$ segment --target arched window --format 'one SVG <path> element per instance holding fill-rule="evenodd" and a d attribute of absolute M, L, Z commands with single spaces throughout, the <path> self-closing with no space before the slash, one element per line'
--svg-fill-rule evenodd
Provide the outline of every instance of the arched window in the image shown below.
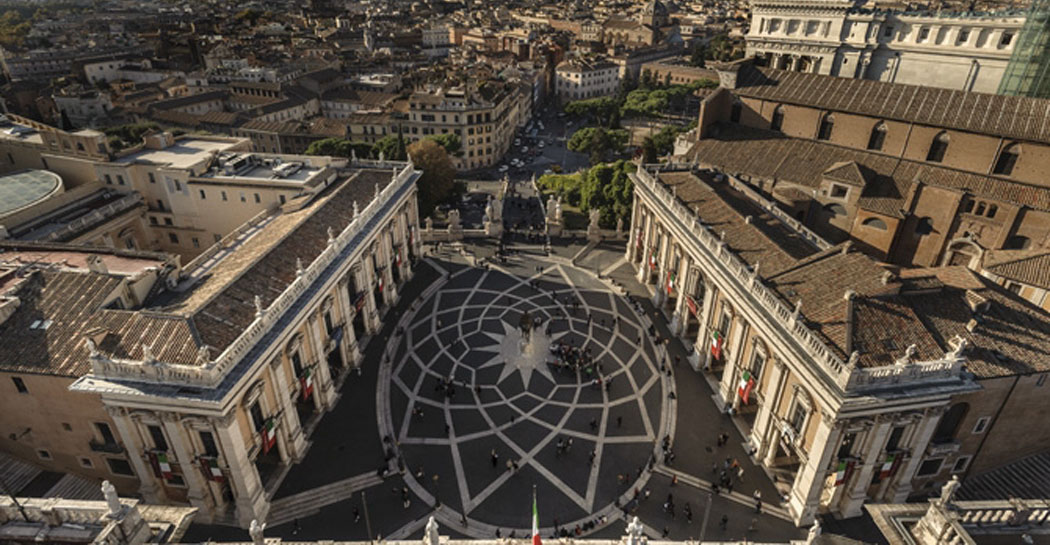
<path fill-rule="evenodd" d="M 1021 250 L 1028 249 L 1031 243 L 1030 239 L 1024 236 L 1016 235 L 1009 238 L 1004 245 L 1004 249 L 1017 250 Z"/>
<path fill-rule="evenodd" d="M 1020 153 L 1020 146 L 1016 142 L 1005 147 L 1000 154 L 993 169 L 994 174 L 1009 176 L 1012 172 L 1019 157 Z"/>
<path fill-rule="evenodd" d="M 944 443 L 951 442 L 955 437 L 957 431 L 968 411 L 969 407 L 967 403 L 958 403 L 950 408 L 942 417 L 932 439 L 933 443 Z"/>
<path fill-rule="evenodd" d="M 817 136 L 818 140 L 829 140 L 833 131 L 834 121 L 834 116 L 831 114 L 827 114 L 822 118 Z"/>
<path fill-rule="evenodd" d="M 887 230 L 887 225 L 882 219 L 876 218 L 868 218 L 863 221 L 862 224 L 864 226 L 884 231 Z"/>
<path fill-rule="evenodd" d="M 778 131 L 782 130 L 782 127 L 784 119 L 784 109 L 782 105 L 778 105 L 775 109 L 773 113 L 770 125 L 770 129 L 773 130 Z"/>
<path fill-rule="evenodd" d="M 884 123 L 880 121 L 873 128 L 869 137 L 869 141 L 867 147 L 868 150 L 878 151 L 882 151 L 888 128 Z"/>
<path fill-rule="evenodd" d="M 949 145 L 949 136 L 946 132 L 942 131 L 931 142 L 927 157 L 927 161 L 934 162 L 942 162 Z"/>
<path fill-rule="evenodd" d="M 824 206 L 824 210 L 829 213 L 835 216 L 842 216 L 847 215 L 847 210 L 843 205 L 836 203 L 831 203 Z"/>
<path fill-rule="evenodd" d="M 742 112 L 742 102 L 738 101 L 734 101 L 731 107 L 731 122 L 735 123 L 739 123 L 741 118 Z"/>

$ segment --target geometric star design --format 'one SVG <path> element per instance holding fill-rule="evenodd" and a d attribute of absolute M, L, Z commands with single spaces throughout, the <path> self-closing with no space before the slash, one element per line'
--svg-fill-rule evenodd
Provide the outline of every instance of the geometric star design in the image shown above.
<path fill-rule="evenodd" d="M 519 328 L 512 326 L 505 321 L 501 321 L 505 332 L 501 334 L 486 333 L 500 344 L 498 358 L 503 361 L 503 367 L 497 382 L 501 382 L 515 371 L 520 372 L 524 387 L 527 389 L 533 372 L 539 372 L 552 383 L 556 382 L 546 362 L 551 343 L 564 336 L 566 332 L 557 333 L 552 338 L 548 338 L 542 325 L 533 329 L 530 342 L 522 347 L 522 334 Z"/>

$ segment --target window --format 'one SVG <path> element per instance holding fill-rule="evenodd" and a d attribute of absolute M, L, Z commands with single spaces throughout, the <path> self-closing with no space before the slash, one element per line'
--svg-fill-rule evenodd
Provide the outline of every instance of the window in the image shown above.
<path fill-rule="evenodd" d="M 168 226 L 173 226 L 173 219 L 170 217 L 165 217 L 164 220 L 164 224 Z"/>
<path fill-rule="evenodd" d="M 173 184 L 174 182 L 174 187 L 176 192 L 182 192 L 183 190 L 180 181 L 174 179 Z"/>
<path fill-rule="evenodd" d="M 81 467 L 88 468 L 93 468 L 93 463 L 91 459 L 84 457 L 79 457 L 78 459 L 81 466 Z"/>
<path fill-rule="evenodd" d="M 918 40 L 920 43 L 928 41 L 930 30 L 928 27 L 922 27 L 919 32 Z"/>
<path fill-rule="evenodd" d="M 108 444 L 116 444 L 117 442 L 108 424 L 100 422 L 96 422 L 94 425 L 103 443 Z"/>
<path fill-rule="evenodd" d="M 893 35 L 893 26 L 886 26 L 884 29 L 884 37 L 891 38 Z"/>
<path fill-rule="evenodd" d="M 228 199 L 227 194 L 225 191 L 221 191 L 220 194 L 222 202 L 223 201 L 227 201 Z"/>
<path fill-rule="evenodd" d="M 109 467 L 110 472 L 116 475 L 127 476 L 134 476 L 134 473 L 128 461 L 124 459 L 106 458 L 106 462 Z"/>
<path fill-rule="evenodd" d="M 258 401 L 254 402 L 249 411 L 256 431 L 260 430 L 265 423 L 265 419 Z"/>
<path fill-rule="evenodd" d="M 833 198 L 845 198 L 848 194 L 848 187 L 842 185 L 836 184 L 831 184 L 830 196 Z"/>
<path fill-rule="evenodd" d="M 969 407 L 967 403 L 957 403 L 950 408 L 942 417 L 932 439 L 932 443 L 945 443 L 953 441 L 959 426 L 966 415 Z"/>
<path fill-rule="evenodd" d="M 60 425 L 62 425 L 63 430 L 68 432 L 72 431 L 72 426 L 68 423 L 64 422 Z"/>
<path fill-rule="evenodd" d="M 917 471 L 917 476 L 927 476 L 937 474 L 940 470 L 943 460 L 942 458 L 935 458 L 933 459 L 924 460 Z"/>
<path fill-rule="evenodd" d="M 126 185 L 125 182 L 125 181 L 122 175 L 117 175 L 117 180 L 119 185 Z"/>
<path fill-rule="evenodd" d="M 279 201 L 281 205 L 284 205 L 286 202 L 286 197 L 282 194 L 283 195 L 279 195 Z"/>
<path fill-rule="evenodd" d="M 205 190 L 201 189 L 200 191 L 199 189 L 199 195 L 201 200 L 206 200 L 206 194 Z"/>
<path fill-rule="evenodd" d="M 781 131 L 784 119 L 784 109 L 782 105 L 778 105 L 774 111 L 772 117 L 770 127 L 771 130 Z"/>
<path fill-rule="evenodd" d="M 942 162 L 949 145 L 949 137 L 947 133 L 942 131 L 932 140 L 927 156 L 927 161 L 934 162 Z"/>
<path fill-rule="evenodd" d="M 105 174 L 104 177 L 106 184 L 112 185 L 112 179 L 110 175 L 109 174 Z"/>
<path fill-rule="evenodd" d="M 861 225 L 871 228 L 884 231 L 887 230 L 887 226 L 885 222 L 878 218 L 868 218 L 863 221 Z"/>
<path fill-rule="evenodd" d="M 846 432 L 844 435 L 837 454 L 837 458 L 842 459 L 847 458 L 851 456 L 852 448 L 856 440 L 856 432 Z"/>
<path fill-rule="evenodd" d="M 18 393 L 27 394 L 28 390 L 25 384 L 23 379 L 19 377 L 12 377 L 12 381 L 14 384 Z"/>
<path fill-rule="evenodd" d="M 174 233 L 168 233 L 170 243 L 174 244 L 178 244 L 179 240 L 176 234 Z"/>
<path fill-rule="evenodd" d="M 977 420 L 971 433 L 974 434 L 980 434 L 984 432 L 987 428 L 990 418 L 988 417 L 981 417 L 977 419 Z"/>
<path fill-rule="evenodd" d="M 959 33 L 957 39 L 957 44 L 962 44 L 966 43 L 969 39 L 970 35 L 970 31 L 966 29 L 959 30 Z"/>
<path fill-rule="evenodd" d="M 154 448 L 161 451 L 168 451 L 168 445 L 162 429 L 156 425 L 148 425 L 147 428 L 149 434 L 152 440 Z"/>
<path fill-rule="evenodd" d="M 1016 235 L 1009 238 L 1004 245 L 1004 249 L 1012 249 L 1021 250 L 1028 249 L 1031 242 L 1029 238 L 1024 236 Z"/>
<path fill-rule="evenodd" d="M 155 175 L 151 172 L 150 173 L 149 171 L 148 176 L 149 183 L 154 184 L 156 183 Z"/>
<path fill-rule="evenodd" d="M 198 238 L 196 237 L 192 237 L 191 240 L 192 243 L 194 248 L 199 248 L 200 246 L 200 242 Z"/>
<path fill-rule="evenodd" d="M 797 402 L 791 414 L 790 424 L 796 433 L 801 433 L 803 426 L 805 423 L 808 411 L 806 407 L 801 403 Z"/>
<path fill-rule="evenodd" d="M 834 115 L 828 114 L 822 118 L 818 131 L 817 138 L 820 140 L 829 140 L 832 134 L 834 123 Z"/>
<path fill-rule="evenodd" d="M 892 429 L 885 448 L 886 452 L 893 452 L 899 450 L 900 442 L 906 428 L 905 426 L 897 426 Z"/>
<path fill-rule="evenodd" d="M 1009 176 L 1013 170 L 1019 157 L 1020 150 L 1018 144 L 1014 143 L 1006 146 L 1000 154 L 994 166 L 993 171 L 994 174 Z"/>
<path fill-rule="evenodd" d="M 1044 373 L 1039 376 L 1036 382 L 1036 386 L 1041 388 L 1044 384 L 1046 380 L 1047 375 Z"/>
<path fill-rule="evenodd" d="M 967 213 L 972 213 L 974 209 L 975 205 L 975 201 L 970 200 L 972 201 L 967 201 L 967 202 L 964 206 L 964 212 Z"/>
<path fill-rule="evenodd" d="M 993 218 L 996 216 L 998 208 L 996 204 L 991 204 L 988 209 L 988 211 L 986 215 L 988 218 Z"/>
<path fill-rule="evenodd" d="M 958 473 L 963 472 L 966 470 L 971 459 L 971 456 L 962 456 L 957 459 L 954 464 L 952 468 L 952 473 Z"/>
<path fill-rule="evenodd" d="M 877 151 L 881 151 L 883 148 L 887 131 L 887 126 L 882 122 L 880 122 L 874 126 L 869 137 L 869 141 L 867 147 L 868 150 Z"/>
<path fill-rule="evenodd" d="M 1006 32 L 1002 34 L 1000 41 L 999 47 L 1008 47 L 1012 42 L 1013 37 L 1013 33 Z"/>
<path fill-rule="evenodd" d="M 730 118 L 731 122 L 735 123 L 739 123 L 741 118 L 742 112 L 742 103 L 738 101 L 734 101 L 731 107 L 731 113 Z"/>
<path fill-rule="evenodd" d="M 199 435 L 203 449 L 204 455 L 211 457 L 218 457 L 219 453 L 213 434 L 209 431 L 200 431 Z"/>
<path fill-rule="evenodd" d="M 244 192 L 240 192 L 240 193 L 239 197 L 241 202 L 243 203 L 247 202 L 246 198 L 246 194 Z"/>
<path fill-rule="evenodd" d="M 334 330 L 333 322 L 331 317 L 331 313 L 326 311 L 324 314 L 323 318 L 326 329 L 327 335 L 331 336 Z"/>
<path fill-rule="evenodd" d="M 1006 289 L 1012 293 L 1019 295 L 1022 289 L 1022 285 L 1018 283 L 1014 282 L 1008 282 L 1006 285 Z"/>
<path fill-rule="evenodd" d="M 826 212 L 834 216 L 843 216 L 847 215 L 847 210 L 843 205 L 836 203 L 831 203 L 823 207 Z"/>
<path fill-rule="evenodd" d="M 38 449 L 37 451 L 38 457 L 44 460 L 51 460 L 52 456 L 48 450 L 44 449 Z"/>
<path fill-rule="evenodd" d="M 255 193 L 254 196 L 254 201 L 255 203 L 259 203 L 261 202 L 260 195 L 257 193 Z"/>

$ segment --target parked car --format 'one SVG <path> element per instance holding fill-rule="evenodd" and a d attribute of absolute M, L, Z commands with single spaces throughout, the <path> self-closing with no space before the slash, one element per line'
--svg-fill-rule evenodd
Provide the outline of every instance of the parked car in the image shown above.
<path fill-rule="evenodd" d="M 506 173 L 509 169 L 509 167 L 505 164 L 503 165 L 501 165 L 498 170 L 499 170 L 500 173 Z"/>

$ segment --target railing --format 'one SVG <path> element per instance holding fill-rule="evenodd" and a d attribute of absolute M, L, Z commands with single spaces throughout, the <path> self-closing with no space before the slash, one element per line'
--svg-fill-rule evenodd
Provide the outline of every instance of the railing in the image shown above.
<path fill-rule="evenodd" d="M 275 210 L 271 207 L 267 207 L 256 215 L 236 228 L 185 265 L 182 269 L 182 276 L 188 276 L 223 249 L 231 246 L 236 239 L 255 226 L 264 219 L 270 216 Z"/>
<path fill-rule="evenodd" d="M 187 365 L 126 360 L 117 360 L 96 356 L 92 356 L 93 372 L 104 377 L 120 378 L 185 385 L 216 386 L 231 368 L 239 362 L 276 324 L 282 316 L 355 238 L 363 231 L 373 217 L 387 212 L 386 202 L 405 186 L 413 182 L 413 166 L 409 163 L 388 163 L 401 168 L 393 180 L 362 210 L 353 219 L 304 270 L 268 307 L 260 310 L 251 324 L 213 361 L 199 361 L 197 365 Z"/>
<path fill-rule="evenodd" d="M 635 172 L 635 178 L 671 211 L 670 217 L 677 222 L 685 233 L 694 239 L 694 243 L 708 252 L 728 273 L 728 281 L 736 283 L 739 290 L 787 328 L 792 337 L 813 361 L 819 364 L 841 385 L 849 379 L 845 363 L 826 346 L 780 298 L 760 282 L 750 267 L 728 249 L 724 242 L 702 223 L 695 213 L 679 201 L 675 195 L 643 166 Z M 693 165 L 674 163 L 661 166 L 661 171 L 691 170 Z"/>
<path fill-rule="evenodd" d="M 727 272 L 727 281 L 737 284 L 738 289 L 772 317 L 790 333 L 789 337 L 799 344 L 806 354 L 834 379 L 843 390 L 853 390 L 899 384 L 954 379 L 961 375 L 964 359 L 947 354 L 943 359 L 872 368 L 860 368 L 843 361 L 819 336 L 806 326 L 796 309 L 791 308 L 774 292 L 763 284 L 751 268 L 727 248 L 726 244 L 685 205 L 643 165 L 633 174 L 637 183 L 647 189 L 672 212 L 670 216 L 688 236 L 692 237 L 696 246 L 706 250 Z M 830 247 L 827 242 L 799 224 L 795 231 L 817 247 Z M 692 164 L 670 163 L 659 166 L 662 172 L 692 170 Z M 761 199 L 758 193 L 730 177 L 730 184 L 751 198 Z M 764 202 L 776 209 L 775 205 L 763 199 L 759 203 Z M 791 222 L 799 223 L 792 218 L 787 217 Z"/>
<path fill-rule="evenodd" d="M 732 176 L 728 176 L 729 184 L 735 189 L 743 193 L 754 202 L 758 204 L 765 210 L 785 224 L 808 242 L 821 250 L 829 249 L 832 245 L 800 222 L 785 212 L 772 201 L 767 199 L 748 184 Z"/>
<path fill-rule="evenodd" d="M 1025 525 L 1042 525 L 1050 519 L 1050 502 L 1044 499 L 1034 500 L 1014 499 L 1016 500 L 982 501 L 955 501 L 951 503 L 958 515 L 958 522 L 965 526 L 974 527 L 984 527 L 1008 525 L 1014 526 Z"/>
<path fill-rule="evenodd" d="M 46 238 L 50 241 L 54 241 L 92 226 L 97 225 L 114 216 L 142 203 L 144 198 L 138 192 L 127 195 L 101 208 L 96 209 L 85 215 L 48 234 Z"/>

